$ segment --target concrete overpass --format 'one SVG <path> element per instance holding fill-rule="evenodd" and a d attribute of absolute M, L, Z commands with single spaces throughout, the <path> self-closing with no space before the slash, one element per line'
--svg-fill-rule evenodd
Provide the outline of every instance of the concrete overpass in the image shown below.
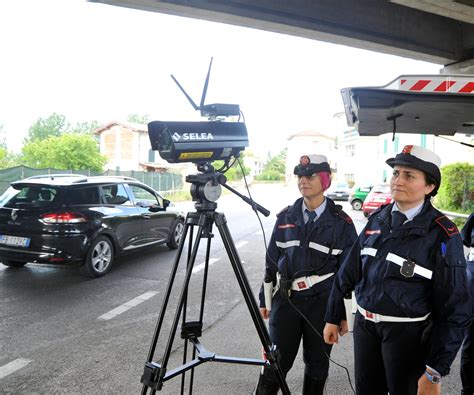
<path fill-rule="evenodd" d="M 231 24 L 298 36 L 401 56 L 445 65 L 444 72 L 461 73 L 474 73 L 474 0 L 294 0 L 105 0 L 88 0 L 95 2 Z"/>

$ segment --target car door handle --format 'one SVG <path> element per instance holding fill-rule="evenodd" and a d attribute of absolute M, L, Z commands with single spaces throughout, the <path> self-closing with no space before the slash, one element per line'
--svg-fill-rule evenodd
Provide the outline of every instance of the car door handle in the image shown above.
<path fill-rule="evenodd" d="M 141 214 L 141 216 L 145 219 L 150 219 L 151 217 L 151 215 L 149 214 Z"/>

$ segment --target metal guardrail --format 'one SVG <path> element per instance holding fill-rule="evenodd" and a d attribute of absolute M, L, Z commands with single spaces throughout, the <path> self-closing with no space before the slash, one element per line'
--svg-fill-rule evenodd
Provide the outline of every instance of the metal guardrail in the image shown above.
<path fill-rule="evenodd" d="M 459 213 L 451 212 L 440 210 L 440 211 L 448 217 L 455 218 L 462 218 L 467 219 L 469 216 L 469 214 L 465 214 Z"/>

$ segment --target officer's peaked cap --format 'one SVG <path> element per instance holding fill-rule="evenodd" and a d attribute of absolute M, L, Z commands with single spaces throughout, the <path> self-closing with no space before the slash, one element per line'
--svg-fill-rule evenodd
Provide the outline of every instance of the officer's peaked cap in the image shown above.
<path fill-rule="evenodd" d="M 314 155 L 304 155 L 300 157 L 299 163 L 294 169 L 294 174 L 300 176 L 310 176 L 316 173 L 323 172 L 331 172 L 329 163 L 326 156 L 313 154 Z"/>
<path fill-rule="evenodd" d="M 394 158 L 386 159 L 386 163 L 393 168 L 396 165 L 402 165 L 420 170 L 433 177 L 436 182 L 436 191 L 439 187 L 441 182 L 441 175 L 440 170 L 441 160 L 439 156 L 433 152 L 423 147 L 412 145 L 406 145 L 403 149 L 401 153 L 397 154 Z"/>

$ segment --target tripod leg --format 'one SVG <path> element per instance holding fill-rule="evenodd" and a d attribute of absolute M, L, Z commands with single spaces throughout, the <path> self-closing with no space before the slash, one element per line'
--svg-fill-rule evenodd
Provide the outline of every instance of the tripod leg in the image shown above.
<path fill-rule="evenodd" d="M 202 325 L 203 320 L 206 294 L 209 265 L 211 245 L 211 241 L 213 237 L 212 230 L 212 217 L 206 217 L 208 220 L 204 229 L 204 234 L 201 236 L 208 238 L 207 242 L 205 260 L 205 264 L 204 269 L 202 291 L 200 308 L 199 321 Z M 194 368 L 192 368 L 190 373 L 189 388 L 189 395 L 192 395 L 194 376 Z M 196 356 L 196 349 L 197 348 L 193 347 L 192 358 L 193 360 Z M 183 373 L 182 376 L 184 381 L 185 373 Z M 182 385 L 182 389 L 185 387 Z"/>
<path fill-rule="evenodd" d="M 291 394 L 285 379 L 284 375 L 279 364 L 278 358 L 273 354 L 275 354 L 271 340 L 266 327 L 261 316 L 246 275 L 229 231 L 224 214 L 220 213 L 215 213 L 214 218 L 222 239 L 241 290 L 260 339 L 263 347 L 268 357 L 270 364 L 274 367 L 281 390 L 283 394 Z"/>
<path fill-rule="evenodd" d="M 190 228 L 188 247 L 187 265 L 187 269 L 190 264 L 191 260 L 191 255 L 193 240 L 193 227 Z M 185 338 L 183 346 L 183 357 L 182 361 L 183 365 L 187 362 L 188 345 L 189 341 Z M 187 298 L 188 294 L 186 291 L 183 308 L 182 321 L 183 326 L 186 321 L 187 305 Z M 181 395 L 184 395 L 185 381 L 186 376 L 184 371 L 181 377 Z M 194 348 L 193 350 L 193 359 L 194 357 Z"/>
<path fill-rule="evenodd" d="M 205 214 L 200 214 L 197 219 L 195 213 L 189 213 L 187 217 L 182 239 L 181 239 L 166 291 L 164 300 L 161 308 L 159 317 L 150 348 L 147 361 L 152 362 L 153 358 L 166 311 L 181 256 L 183 250 L 184 244 L 189 228 L 197 224 L 199 228 L 191 254 L 188 258 L 188 262 L 186 274 L 172 326 L 170 336 L 165 351 L 161 367 L 162 375 L 166 370 L 167 365 L 170 356 L 178 322 L 184 303 L 192 271 L 199 247 L 200 238 L 205 224 L 206 218 Z M 142 395 L 147 394 L 147 387 L 145 384 L 142 389 Z"/>

